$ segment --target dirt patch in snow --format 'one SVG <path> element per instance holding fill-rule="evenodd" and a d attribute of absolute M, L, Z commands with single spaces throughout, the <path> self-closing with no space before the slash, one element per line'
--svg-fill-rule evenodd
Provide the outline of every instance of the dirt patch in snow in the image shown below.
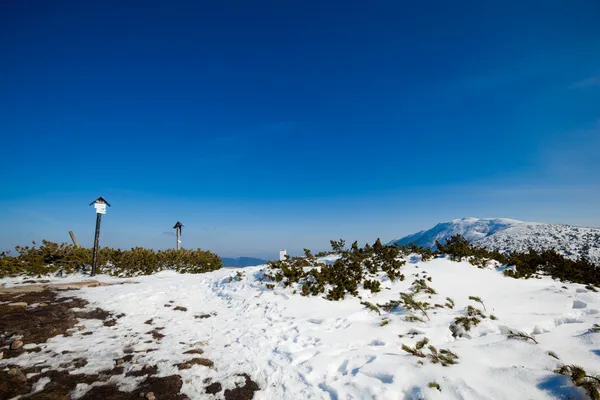
<path fill-rule="evenodd" d="M 136 365 L 133 354 L 141 351 L 125 348 L 123 357 L 116 360 L 113 368 L 88 374 L 77 373 L 77 369 L 86 366 L 87 360 L 82 357 L 76 357 L 54 369 L 49 369 L 49 365 L 17 366 L 9 360 L 26 352 L 40 352 L 49 338 L 59 335 L 69 336 L 74 335 L 80 319 L 96 319 L 102 321 L 104 326 L 115 326 L 124 314 L 114 315 L 100 308 L 86 309 L 87 301 L 74 297 L 58 297 L 64 287 L 49 289 L 36 285 L 26 290 L 24 286 L 9 292 L 0 292 L 0 399 L 22 396 L 34 400 L 69 400 L 76 389 L 81 394 L 82 384 L 89 389 L 80 399 L 103 400 L 109 399 L 122 400 L 144 399 L 177 400 L 190 399 L 181 393 L 182 379 L 180 375 L 156 377 L 158 369 L 156 365 L 146 365 L 131 368 L 131 364 Z M 251 400 L 259 387 L 247 374 L 241 374 L 245 382 L 224 391 L 220 383 L 216 382 L 206 387 L 206 393 L 221 393 L 226 400 Z M 136 389 L 131 392 L 120 391 L 111 378 L 117 376 L 137 377 L 141 380 Z M 175 365 L 182 370 L 189 369 L 195 366 L 214 367 L 210 359 L 196 357 Z M 165 335 L 161 333 L 163 327 L 152 327 L 148 333 L 154 339 L 146 342 L 159 342 Z M 203 353 L 203 349 L 191 349 L 183 354 L 199 355 Z M 196 315 L 196 319 L 209 318 L 215 313 Z M 186 307 L 174 306 L 174 310 L 186 312 Z M 91 335 L 94 331 L 84 331 L 80 335 Z M 64 349 L 60 354 L 75 353 Z M 147 349 L 140 352 L 150 352 L 157 349 Z M 206 345 L 205 341 L 194 344 Z M 145 323 L 151 325 L 151 319 Z"/>
<path fill-rule="evenodd" d="M 40 400 L 66 400 L 71 399 L 70 393 L 80 384 L 95 385 L 80 399 L 93 400 L 119 400 L 148 399 L 152 397 L 162 400 L 183 400 L 189 398 L 180 392 L 182 381 L 180 375 L 173 375 L 165 377 L 148 376 L 133 392 L 121 392 L 115 384 L 98 385 L 98 383 L 105 382 L 116 373 L 104 373 L 96 375 L 72 374 L 65 370 L 61 371 L 51 370 L 34 376 L 28 379 L 26 375 L 32 373 L 40 372 L 41 367 L 21 369 L 12 365 L 7 371 L 0 371 L 0 398 L 6 399 L 31 393 L 36 383 L 44 379 L 49 380 L 41 391 L 25 396 L 29 399 Z M 145 371 L 146 373 L 155 372 L 155 367 L 150 371 Z"/>
<path fill-rule="evenodd" d="M 174 365 L 177 366 L 179 370 L 188 369 L 195 365 L 200 365 L 208 367 L 212 367 L 214 365 L 213 361 L 210 360 L 205 358 L 194 358 L 181 363 Z"/>
<path fill-rule="evenodd" d="M 127 392 L 119 391 L 117 386 L 113 384 L 94 387 L 84 395 L 81 399 L 90 400 L 104 400 L 108 399 L 115 400 L 153 399 L 162 400 L 180 400 L 189 399 L 186 395 L 179 393 L 182 386 L 182 379 L 178 374 L 165 377 L 148 377 L 137 389 L 132 392 Z"/>
<path fill-rule="evenodd" d="M 245 378 L 245 383 L 243 386 L 239 386 L 233 389 L 229 389 L 225 390 L 224 395 L 226 400 L 249 400 L 253 399 L 254 392 L 260 390 L 259 386 L 254 382 L 251 379 L 247 374 L 242 374 L 238 376 L 241 376 Z"/>
<path fill-rule="evenodd" d="M 21 395 L 34 400 L 66 400 L 71 398 L 70 394 L 80 383 L 92 386 L 81 398 L 95 400 L 118 399 L 152 399 L 181 400 L 189 398 L 180 392 L 182 381 L 180 376 L 155 377 L 157 366 L 147 365 L 138 370 L 126 372 L 122 364 L 132 362 L 133 354 L 127 354 L 120 359 L 115 360 L 115 367 L 95 374 L 74 374 L 73 371 L 86 365 L 88 360 L 81 358 L 76 358 L 60 365 L 58 369 L 49 370 L 45 365 L 26 367 L 8 364 L 8 360 L 27 352 L 42 350 L 38 345 L 45 343 L 49 338 L 59 335 L 70 336 L 73 329 L 80 319 L 100 319 L 107 326 L 113 326 L 122 315 L 112 318 L 111 314 L 99 308 L 84 311 L 80 310 L 88 305 L 87 301 L 73 297 L 60 297 L 55 291 L 34 289 L 33 291 L 13 291 L 0 294 L 0 349 L 4 363 L 0 372 L 0 399 L 7 399 Z M 127 376 L 146 377 L 133 392 L 121 392 L 115 384 L 104 384 L 112 376 L 124 374 Z M 157 338 L 162 335 L 156 330 L 152 334 Z M 62 354 L 72 353 L 66 350 Z"/>
<path fill-rule="evenodd" d="M 40 351 L 40 347 L 28 348 L 27 344 L 38 344 L 46 342 L 49 338 L 61 334 L 66 334 L 78 322 L 76 313 L 71 312 L 71 308 L 77 307 L 82 308 L 88 303 L 84 300 L 70 297 L 58 297 L 56 292 L 47 291 L 0 295 L 0 345 L 0 350 L 3 354 L 0 359 L 16 357 L 25 352 Z M 21 341 L 23 345 L 16 349 L 12 343 L 17 340 Z M 16 307 L 9 304 L 18 302 L 28 305 Z"/>

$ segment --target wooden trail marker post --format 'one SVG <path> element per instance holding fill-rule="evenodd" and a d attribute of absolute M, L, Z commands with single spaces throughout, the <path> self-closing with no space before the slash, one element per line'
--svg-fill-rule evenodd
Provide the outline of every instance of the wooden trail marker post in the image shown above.
<path fill-rule="evenodd" d="M 177 222 L 173 228 L 176 229 L 176 234 L 177 240 L 176 249 L 179 250 L 181 249 L 181 229 L 183 226 L 181 222 L 179 221 L 177 221 Z"/>
<path fill-rule="evenodd" d="M 100 228 L 101 222 L 101 216 L 106 213 L 106 207 L 111 205 L 102 197 L 98 198 L 89 205 L 94 205 L 97 214 L 95 231 L 94 246 L 93 251 L 92 268 L 91 275 L 96 276 L 97 255 L 99 243 Z"/>
<path fill-rule="evenodd" d="M 79 245 L 73 232 L 73 231 L 70 230 L 69 233 L 70 236 L 74 246 L 77 248 L 79 248 Z"/>

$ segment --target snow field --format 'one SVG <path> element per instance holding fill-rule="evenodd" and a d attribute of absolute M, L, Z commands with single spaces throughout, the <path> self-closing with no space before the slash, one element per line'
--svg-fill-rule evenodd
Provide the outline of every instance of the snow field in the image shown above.
<path fill-rule="evenodd" d="M 208 382 L 221 382 L 224 389 L 234 387 L 239 374 L 246 373 L 262 388 L 254 396 L 258 399 L 502 399 L 586 398 L 581 390 L 572 386 L 567 378 L 551 372 L 562 364 L 580 364 L 590 373 L 600 373 L 600 333 L 587 333 L 592 324 L 600 322 L 600 294 L 583 289 L 583 285 L 562 283 L 548 279 L 517 280 L 504 277 L 497 269 L 479 269 L 467 263 L 438 259 L 422 263 L 418 257 L 407 257 L 407 264 L 401 269 L 407 279 L 393 283 L 381 276 L 381 293 L 361 292 L 362 300 L 377 304 L 399 299 L 399 292 L 408 292 L 415 278 L 432 277 L 428 285 L 438 292 L 430 297 L 422 292 L 415 297 L 420 301 L 443 304 L 451 297 L 456 307 L 431 309 L 425 323 L 405 321 L 406 311 L 400 309 L 379 315 L 360 304 L 361 299 L 350 297 L 338 302 L 293 293 L 294 288 L 268 289 L 259 282 L 264 265 L 236 270 L 226 269 L 198 275 L 184 275 L 168 272 L 133 279 L 138 284 L 95 287 L 64 293 L 87 299 L 92 307 L 99 307 L 114 314 L 125 314 L 113 327 L 91 320 L 82 321 L 83 330 L 70 337 L 55 337 L 42 347 L 59 355 L 49 359 L 47 353 L 29 353 L 11 361 L 26 365 L 39 362 L 56 365 L 76 357 L 86 357 L 89 364 L 73 372 L 93 373 L 114 366 L 113 360 L 123 356 L 125 349 L 134 350 L 136 363 L 126 363 L 126 368 L 136 370 L 146 364 L 158 366 L 159 375 L 181 374 L 184 382 L 182 392 L 194 399 L 222 398 L 222 392 L 215 396 L 204 393 Z M 425 337 L 439 350 L 448 349 L 458 355 L 458 364 L 445 367 L 402 351 L 402 343 L 411 346 Z M 478 308 L 487 316 L 493 314 L 497 320 L 485 319 L 462 338 L 454 338 L 449 328 L 456 317 L 463 316 L 468 305 Z M 179 370 L 173 365 L 193 357 L 182 353 L 191 349 L 204 349 L 203 356 L 214 362 L 214 367 L 195 366 L 187 370 Z M 539 343 L 506 338 L 509 330 L 532 334 Z M 133 388 L 140 378 L 115 378 L 122 389 Z M 145 333 L 158 327 L 165 338 L 147 343 L 151 336 Z M 479 296 L 488 310 L 472 300 L 468 296 Z M 431 382 L 439 384 L 442 392 L 427 386 Z M 101 277 L 106 282 L 123 282 L 115 278 Z M 548 355 L 549 350 L 556 353 L 560 361 Z M 389 318 L 389 324 L 382 326 L 382 318 Z M 176 306 L 185 307 L 186 311 L 173 310 Z M 93 331 L 92 335 L 82 335 L 82 331 Z M 196 318 L 208 314 L 210 318 Z"/>

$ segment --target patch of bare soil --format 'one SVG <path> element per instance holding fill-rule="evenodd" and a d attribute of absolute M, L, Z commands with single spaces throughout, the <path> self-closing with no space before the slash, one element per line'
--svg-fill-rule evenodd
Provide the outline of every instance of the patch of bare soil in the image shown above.
<path fill-rule="evenodd" d="M 194 318 L 199 319 L 204 319 L 212 317 L 218 315 L 214 312 L 209 314 L 208 313 L 198 314 L 200 315 L 195 315 Z"/>
<path fill-rule="evenodd" d="M 254 397 L 254 392 L 260 390 L 259 386 L 254 382 L 251 379 L 247 374 L 240 374 L 239 376 L 245 377 L 245 383 L 243 386 L 239 386 L 233 389 L 225 389 L 224 395 L 226 400 L 250 400 Z"/>
<path fill-rule="evenodd" d="M 205 389 L 206 393 L 211 394 L 215 394 L 221 392 L 222 388 L 222 386 L 220 383 L 216 382 L 214 382 L 206 387 Z"/>
<path fill-rule="evenodd" d="M 149 377 L 144 380 L 137 389 L 132 392 L 127 392 L 119 391 L 116 385 L 112 384 L 94 387 L 84 395 L 81 399 L 88 400 L 132 400 L 136 399 L 159 400 L 182 400 L 189 399 L 186 395 L 179 393 L 182 386 L 182 379 L 178 374 L 165 377 Z"/>
<path fill-rule="evenodd" d="M 50 370 L 42 372 L 48 366 L 41 365 L 26 368 L 9 364 L 0 369 L 0 399 L 8 399 L 21 395 L 34 400 L 71 400 L 70 393 L 81 383 L 90 385 L 95 384 L 82 398 L 93 400 L 121 399 L 172 400 L 188 399 L 185 395 L 180 393 L 182 383 L 180 375 L 164 377 L 153 377 L 157 372 L 157 365 L 147 365 L 138 370 L 126 372 L 123 364 L 133 362 L 134 354 L 127 354 L 122 358 L 115 360 L 115 366 L 109 370 L 102 371 L 97 374 L 72 374 L 73 370 L 85 366 L 88 362 L 83 358 L 76 358 L 60 365 L 58 370 Z M 84 308 L 88 303 L 84 300 L 71 297 L 59 297 L 55 291 L 46 290 L 38 291 L 18 291 L 0 294 L 0 349 L 3 353 L 1 359 L 9 359 L 30 351 L 41 351 L 39 347 L 23 349 L 26 344 L 40 344 L 57 335 L 68 335 L 79 319 L 98 319 L 104 321 L 104 326 L 113 326 L 123 314 L 111 319 L 111 314 L 99 308 L 88 311 L 72 311 L 73 308 Z M 121 392 L 115 384 L 97 385 L 109 380 L 111 376 L 124 374 L 127 376 L 146 377 L 134 392 Z M 37 382 L 44 378 L 50 379 L 40 392 L 31 393 Z M 157 331 L 152 332 L 156 339 L 164 336 Z M 71 352 L 64 350 L 63 354 Z"/>
<path fill-rule="evenodd" d="M 49 291 L 0 295 L 0 321 L 0 351 L 4 353 L 2 358 L 12 358 L 29 351 L 36 351 L 36 349 L 25 350 L 23 346 L 31 343 L 36 344 L 44 343 L 51 337 L 61 334 L 65 334 L 78 322 L 77 316 L 69 310 L 75 307 L 84 307 L 88 303 L 82 299 L 72 298 L 59 298 L 55 292 Z M 14 307 L 9 304 L 16 303 L 27 303 L 27 306 Z M 13 344 L 17 341 L 22 342 L 20 346 Z"/>
<path fill-rule="evenodd" d="M 158 328 L 153 330 L 145 333 L 147 334 L 151 334 L 154 339 L 156 340 L 160 340 L 165 337 L 165 335 L 160 333 Z"/>
<path fill-rule="evenodd" d="M 60 365 L 57 370 L 47 370 L 48 366 L 38 365 L 25 368 L 3 362 L 4 366 L 0 368 L 0 399 L 8 399 L 18 396 L 35 400 L 71 400 L 70 393 L 80 384 L 95 385 L 81 398 L 89 400 L 131 400 L 135 399 L 156 400 L 184 400 L 189 398 L 180 392 L 183 382 L 179 375 L 156 377 L 157 365 L 146 365 L 136 370 L 125 371 L 125 363 L 135 363 L 133 349 L 125 348 L 123 357 L 115 360 L 114 368 L 93 374 L 77 374 L 73 371 L 87 365 L 87 359 L 79 357 Z M 4 361 L 18 356 L 26 352 L 41 351 L 41 347 L 29 345 L 45 343 L 49 338 L 59 335 L 69 336 L 79 319 L 98 319 L 104 322 L 104 326 L 114 326 L 124 314 L 120 314 L 114 317 L 109 313 L 99 308 L 83 311 L 72 311 L 73 308 L 81 309 L 87 306 L 87 301 L 73 297 L 58 297 L 57 290 L 65 290 L 65 287 L 56 287 L 53 291 L 39 285 L 35 285 L 29 289 L 24 286 L 12 291 L 0 291 L 0 360 Z M 251 400 L 259 387 L 244 373 L 245 384 L 224 391 L 225 400 Z M 115 384 L 107 383 L 111 376 L 124 375 L 130 377 L 142 377 L 143 380 L 133 392 L 121 392 Z M 175 365 L 180 369 L 189 369 L 196 364 L 211 368 L 214 362 L 205 358 L 193 358 Z M 206 393 L 216 394 L 222 391 L 221 383 L 215 382 L 205 387 Z M 149 333 L 156 342 L 166 336 L 159 332 L 164 328 L 154 327 Z M 32 394 L 37 382 L 46 377 L 50 381 L 38 392 Z M 203 349 L 187 350 L 184 354 L 203 354 Z M 195 318 L 207 318 L 216 314 L 212 313 L 199 316 Z M 174 310 L 187 311 L 184 307 L 175 306 Z M 94 332 L 81 332 L 82 336 Z M 73 353 L 66 349 L 62 354 Z M 151 325 L 153 320 L 147 320 L 147 324 Z M 146 352 L 157 350 L 149 348 Z"/>
<path fill-rule="evenodd" d="M 179 370 L 188 369 L 195 365 L 202 365 L 207 367 L 211 367 L 214 365 L 212 361 L 208 359 L 204 358 L 194 358 L 178 364 L 174 365 L 177 366 Z"/>
<path fill-rule="evenodd" d="M 50 380 L 41 392 L 29 395 L 26 399 L 41 400 L 70 400 L 72 396 L 68 395 L 78 384 L 82 383 L 90 385 L 94 383 L 107 381 L 110 375 L 115 374 L 99 375 L 71 374 L 67 371 L 50 371 L 37 375 L 29 380 L 24 376 L 31 371 L 13 368 L 7 372 L 2 370 L 0 385 L 0 398 L 8 399 L 18 395 L 26 395 L 31 392 L 33 385 L 42 378 L 49 378 Z M 183 383 L 179 374 L 165 377 L 157 377 L 149 376 L 141 383 L 137 389 L 131 392 L 121 392 L 115 384 L 107 384 L 93 387 L 81 398 L 88 400 L 132 400 L 136 399 L 175 400 L 189 399 L 186 395 L 179 393 Z"/>
<path fill-rule="evenodd" d="M 202 354 L 205 352 L 201 349 L 194 349 L 186 351 L 182 354 Z"/>

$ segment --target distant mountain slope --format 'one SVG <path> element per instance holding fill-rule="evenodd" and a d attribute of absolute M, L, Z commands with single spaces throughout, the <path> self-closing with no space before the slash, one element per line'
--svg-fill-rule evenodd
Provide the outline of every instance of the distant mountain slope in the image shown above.
<path fill-rule="evenodd" d="M 510 226 L 524 223 L 521 221 L 502 218 L 463 218 L 457 219 L 447 222 L 440 223 L 431 229 L 419 232 L 390 242 L 402 245 L 407 245 L 412 242 L 420 246 L 427 248 L 431 248 L 435 246 L 435 240 L 441 241 L 459 233 L 471 242 L 482 239 Z"/>
<path fill-rule="evenodd" d="M 228 267 L 240 267 L 255 266 L 262 265 L 266 264 L 267 260 L 249 257 L 241 257 L 233 258 L 221 257 L 223 266 Z"/>
<path fill-rule="evenodd" d="M 513 251 L 526 251 L 531 248 L 538 250 L 553 249 L 570 258 L 584 257 L 595 263 L 600 264 L 600 228 L 577 227 L 568 225 L 525 222 L 510 219 L 498 218 L 464 218 L 438 224 L 431 229 L 414 234 L 395 240 L 389 243 L 408 244 L 412 241 L 416 244 L 428 248 L 434 248 L 436 239 L 441 242 L 454 235 L 460 234 L 475 245 L 504 252 Z"/>

